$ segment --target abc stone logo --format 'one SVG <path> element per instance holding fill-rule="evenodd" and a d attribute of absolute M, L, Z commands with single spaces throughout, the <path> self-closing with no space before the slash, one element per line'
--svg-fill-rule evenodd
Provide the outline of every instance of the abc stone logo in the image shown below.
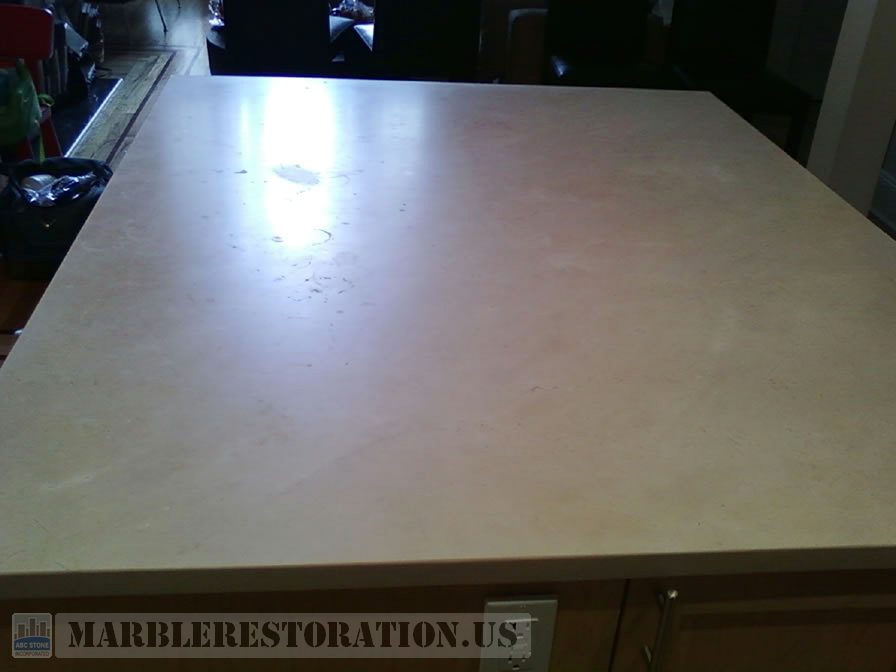
<path fill-rule="evenodd" d="M 12 657 L 17 658 L 48 658 L 52 656 L 52 616 L 47 613 L 17 613 L 12 615 Z"/>

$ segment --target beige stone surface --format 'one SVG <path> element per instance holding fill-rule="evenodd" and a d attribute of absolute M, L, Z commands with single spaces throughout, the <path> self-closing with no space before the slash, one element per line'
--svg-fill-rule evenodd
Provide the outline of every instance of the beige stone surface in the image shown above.
<path fill-rule="evenodd" d="M 174 78 L 167 87 L 0 374 L 0 595 L 383 585 L 883 566 L 896 564 L 896 244 L 714 99 L 699 93 L 273 79 Z"/>

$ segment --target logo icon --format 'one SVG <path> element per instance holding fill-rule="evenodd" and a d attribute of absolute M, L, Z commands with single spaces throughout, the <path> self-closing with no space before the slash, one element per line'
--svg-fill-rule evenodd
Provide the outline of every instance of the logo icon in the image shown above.
<path fill-rule="evenodd" d="M 52 616 L 48 613 L 14 613 L 12 617 L 12 657 L 17 658 L 50 658 L 52 654 Z"/>

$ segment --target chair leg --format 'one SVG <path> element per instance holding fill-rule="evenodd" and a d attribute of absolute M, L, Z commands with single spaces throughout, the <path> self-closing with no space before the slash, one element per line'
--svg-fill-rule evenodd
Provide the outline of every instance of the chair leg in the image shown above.
<path fill-rule="evenodd" d="M 168 30 L 166 21 L 159 3 L 159 0 L 155 0 L 155 4 L 161 21 L 163 26 L 163 30 L 167 35 Z"/>
<path fill-rule="evenodd" d="M 44 152 L 47 157 L 58 157 L 63 155 L 62 149 L 56 132 L 53 124 L 52 119 L 48 119 L 42 123 L 40 128 L 41 136 L 44 148 Z"/>

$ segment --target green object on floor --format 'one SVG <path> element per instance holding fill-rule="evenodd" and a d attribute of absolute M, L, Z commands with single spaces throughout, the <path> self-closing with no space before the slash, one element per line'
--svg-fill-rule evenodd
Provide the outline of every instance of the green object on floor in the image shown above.
<path fill-rule="evenodd" d="M 0 68 L 0 146 L 14 145 L 30 138 L 38 131 L 41 115 L 39 99 L 30 74 L 23 61 L 17 60 L 15 67 Z"/>

